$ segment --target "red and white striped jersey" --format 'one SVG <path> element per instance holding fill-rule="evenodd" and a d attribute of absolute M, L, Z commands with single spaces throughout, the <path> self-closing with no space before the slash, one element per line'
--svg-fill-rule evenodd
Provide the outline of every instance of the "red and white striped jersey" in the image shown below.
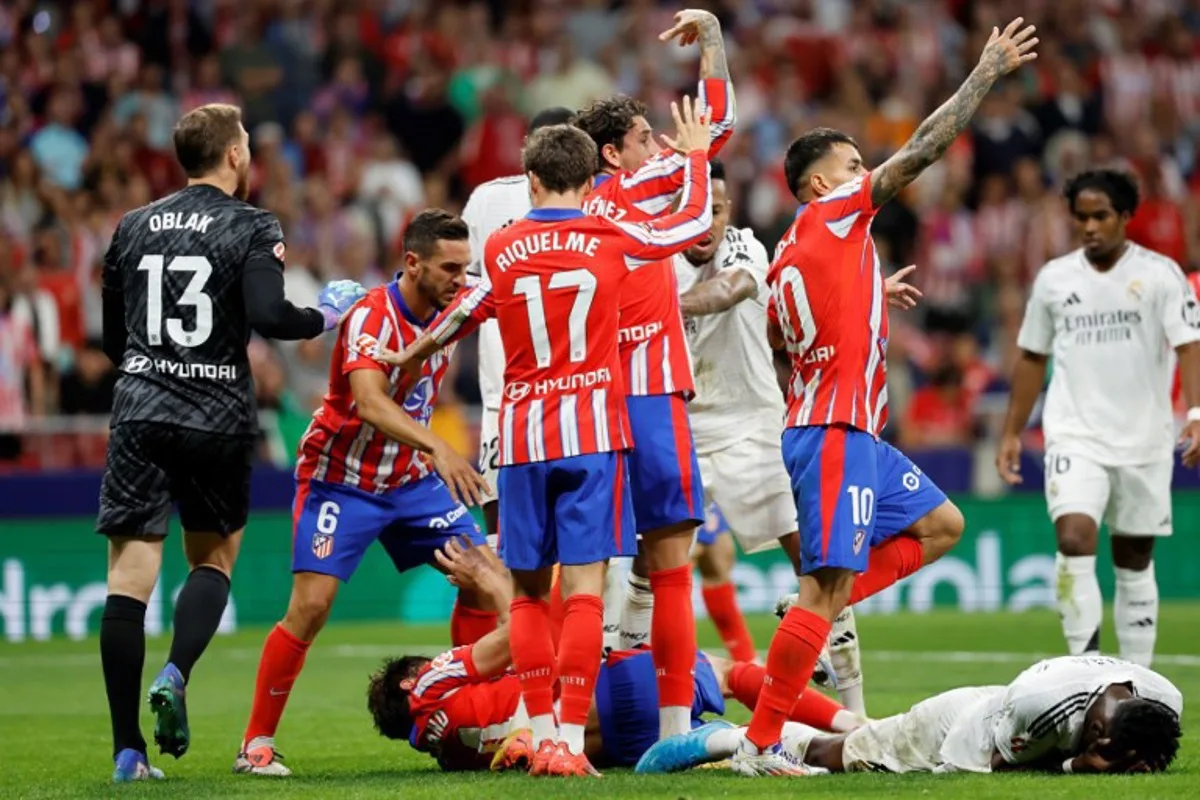
<path fill-rule="evenodd" d="M 620 300 L 619 350 L 627 393 L 631 395 L 654 395 L 681 392 L 691 395 L 694 388 L 691 362 L 678 300 L 678 289 L 672 262 L 665 262 L 639 271 L 624 283 Z M 641 222 L 659 217 L 669 212 L 675 197 L 683 185 L 685 159 L 677 153 L 664 151 L 649 160 L 634 172 L 597 175 L 595 188 L 584 205 L 585 212 L 620 222 Z M 716 156 L 732 134 L 736 116 L 732 84 L 722 79 L 703 79 L 699 85 L 697 99 L 712 111 L 710 159 Z"/>
<path fill-rule="evenodd" d="M 642 223 L 615 222 L 574 209 L 534 209 L 523 219 L 491 235 L 484 248 L 486 282 L 456 300 L 430 327 L 430 334 L 441 343 L 460 338 L 486 319 L 496 318 L 507 357 L 500 414 L 500 465 L 539 462 L 632 447 L 617 342 L 620 292 L 630 270 L 668 258 L 702 239 L 711 226 L 711 191 L 706 154 L 697 152 L 688 157 L 680 212 Z"/>
<path fill-rule="evenodd" d="M 480 676 L 474 665 L 469 644 L 441 654 L 422 669 L 413 680 L 409 700 L 414 726 L 409 739 L 411 746 L 436 758 L 440 766 L 447 771 L 487 769 L 498 746 L 510 732 L 530 725 L 521 700 L 520 681 L 510 670 L 491 678 Z"/>
<path fill-rule="evenodd" d="M 886 421 L 886 354 L 888 323 L 885 289 L 879 262 L 869 230 L 876 211 L 871 202 L 870 174 L 849 182 L 828 195 L 803 207 L 777 249 L 767 282 L 773 291 L 767 317 L 781 328 L 793 368 L 788 390 L 788 427 L 841 424 L 877 435 Z"/>
<path fill-rule="evenodd" d="M 369 369 L 384 373 L 390 379 L 392 399 L 416 420 L 427 427 L 452 351 L 449 347 L 427 361 L 419 381 L 400 396 L 402 369 L 385 365 L 375 359 L 381 346 L 400 352 L 422 335 L 429 320 L 419 320 L 405 302 L 395 281 L 373 289 L 352 308 L 341 325 L 331 361 L 329 389 L 300 444 L 296 474 L 297 480 L 316 480 L 353 486 L 376 495 L 428 476 L 433 470 L 423 454 L 384 435 L 358 417 L 348 376 L 356 370 Z"/>

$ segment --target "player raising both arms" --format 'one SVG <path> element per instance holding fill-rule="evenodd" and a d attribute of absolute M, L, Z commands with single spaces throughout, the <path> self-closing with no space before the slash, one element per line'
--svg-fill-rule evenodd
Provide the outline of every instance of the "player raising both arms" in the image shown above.
<path fill-rule="evenodd" d="M 512 572 L 511 651 L 538 748 L 530 774 L 597 775 L 584 754 L 584 731 L 601 654 L 604 568 L 610 556 L 631 555 L 634 546 L 624 452 L 631 444 L 627 414 L 621 393 L 617 339 L 619 293 L 629 271 L 670 257 L 706 235 L 711 221 L 707 122 L 685 97 L 682 116 L 672 104 L 679 134 L 672 146 L 687 155 L 680 212 L 647 223 L 625 223 L 583 214 L 581 208 L 591 188 L 597 156 L 596 146 L 584 133 L 570 126 L 546 127 L 530 137 L 523 154 L 534 206 L 527 217 L 494 234 L 485 245 L 485 273 L 492 278 L 455 302 L 419 341 L 396 360 L 411 371 L 445 344 L 488 318 L 497 318 L 508 359 L 500 421 L 501 469 L 499 479 L 500 555 Z M 556 657 L 546 597 L 554 563 L 560 563 L 565 624 Z M 556 677 L 561 686 L 561 731 L 555 719 L 553 690 Z"/>
<path fill-rule="evenodd" d="M 434 561 L 433 553 L 451 537 L 465 535 L 482 543 L 482 537 L 462 501 L 478 505 L 486 490 L 476 470 L 427 427 L 452 353 L 448 350 L 429 360 L 413 382 L 403 383 L 400 369 L 391 369 L 378 359 L 380 348 L 400 348 L 415 341 L 441 308 L 445 308 L 465 285 L 470 258 L 466 223 L 445 211 L 431 209 L 414 216 L 404 232 L 404 268 L 394 281 L 370 291 L 348 314 L 332 357 L 329 390 L 301 443 L 296 471 L 291 594 L 285 616 L 266 637 L 258 670 L 250 718 L 234 768 L 237 773 L 276 776 L 290 775 L 275 749 L 274 735 L 310 646 L 326 622 L 341 583 L 349 580 L 372 543 L 378 540 L 400 572 Z M 460 591 L 458 603 L 475 610 L 476 617 L 490 612 L 491 629 L 496 625 L 496 613 Z"/>
<path fill-rule="evenodd" d="M 1173 353 L 1177 355 L 1183 395 L 1188 405 L 1184 462 L 1192 467 L 1200 458 L 1200 308 L 1179 266 L 1171 259 L 1127 241 L 1124 228 L 1138 205 L 1138 189 L 1131 176 L 1110 169 L 1083 173 L 1068 182 L 1064 191 L 1083 247 L 1045 265 L 1035 279 L 1018 339 L 1020 350 L 998 463 L 1001 476 L 1011 484 L 1019 483 L 1020 436 L 1043 385 L 1048 357 L 1053 356 L 1054 367 L 1044 409 L 1046 498 L 1057 539 L 1057 596 L 1064 634 L 1071 654 L 1099 651 L 1102 599 L 1095 568 L 1099 524 L 1109 524 L 1116 581 L 1114 616 L 1121 657 L 1148 667 L 1153 657 L 1159 603 L 1153 564 L 1154 539 L 1170 535 L 1173 422 L 1169 389 Z"/>
<path fill-rule="evenodd" d="M 846 605 L 878 591 L 943 555 L 960 539 L 964 523 L 960 511 L 907 458 L 877 437 L 886 419 L 886 348 L 888 327 L 885 285 L 870 234 L 870 223 L 879 208 L 941 156 L 968 123 L 985 94 L 998 78 L 1034 57 L 1033 27 L 1021 30 L 1018 18 L 1002 32 L 995 28 L 978 64 L 955 95 L 923 122 L 897 154 L 868 174 L 853 139 L 829 128 L 812 130 L 790 144 L 784 165 L 788 184 L 803 207 L 778 247 L 768 280 L 772 288 L 772 345 L 786 345 L 793 365 L 783 450 L 797 506 L 803 573 L 797 603 L 788 611 L 773 638 L 768 652 L 766 685 L 732 766 L 742 774 L 805 774 L 806 769 L 780 746 L 780 731 L 789 709 L 809 680 L 834 619 Z"/>
<path fill-rule="evenodd" d="M 103 264 L 103 344 L 106 355 L 120 367 L 96 530 L 108 537 L 108 594 L 101 622 L 100 650 L 114 738 L 114 782 L 163 776 L 149 766 L 138 717 L 145 646 L 144 620 L 147 602 L 158 579 L 172 502 L 178 504 L 190 574 L 177 598 L 169 660 L 150 689 L 150 703 L 157 717 L 155 737 L 163 752 L 182 757 L 190 745 L 184 691 L 192 669 L 216 631 L 229 596 L 230 578 L 247 518 L 251 464 L 258 427 L 254 393 L 246 349 L 251 330 L 281 340 L 311 338 L 333 327 L 363 290 L 349 280 L 328 285 L 320 294 L 320 309 L 298 309 L 284 298 L 282 269 L 285 246 L 280 225 L 273 215 L 248 205 L 250 150 L 238 107 L 217 104 L 198 107 L 180 119 L 174 131 L 175 154 L 189 181 L 185 189 L 124 215 L 117 227 Z"/>
<path fill-rule="evenodd" d="M 634 517 L 646 565 L 635 564 L 626 611 L 641 609 L 640 619 L 622 621 L 622 640 L 626 645 L 649 637 L 659 677 L 659 699 L 663 736 L 688 731 L 692 685 L 691 670 L 696 648 L 689 554 L 694 530 L 704 517 L 703 491 L 685 405 L 693 390 L 692 373 L 672 265 L 666 261 L 637 273 L 622 288 L 620 304 L 620 356 L 634 446 L 628 460 Z M 581 111 L 574 123 L 592 137 L 599 151 L 595 189 L 585 205 L 586 212 L 629 224 L 666 215 L 684 182 L 686 159 L 678 153 L 659 153 L 642 103 L 619 95 L 596 103 Z M 699 101 L 711 115 L 711 140 L 707 155 L 712 158 L 730 137 L 735 121 L 734 101 L 719 23 L 709 11 L 687 10 L 677 13 L 675 26 L 659 36 L 663 42 L 678 38 L 681 44 L 700 43 Z"/>

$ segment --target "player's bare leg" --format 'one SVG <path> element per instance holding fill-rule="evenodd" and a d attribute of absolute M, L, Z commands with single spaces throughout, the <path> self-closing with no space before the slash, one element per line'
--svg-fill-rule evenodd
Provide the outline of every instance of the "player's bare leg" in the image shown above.
<path fill-rule="evenodd" d="M 622 617 L 625 607 L 626 589 L 631 572 L 633 559 L 626 557 L 614 557 L 609 560 L 605 575 L 604 604 L 604 649 L 608 651 L 622 648 Z M 646 629 L 647 637 L 649 624 L 647 618 Z"/>
<path fill-rule="evenodd" d="M 114 783 L 163 777 L 162 772 L 148 764 L 145 741 L 140 730 L 139 719 L 142 671 L 145 657 L 145 638 L 144 625 L 146 606 L 161 569 L 163 536 L 110 536 L 108 546 L 108 593 L 101 623 L 100 651 L 112 726 L 115 767 L 113 775 Z"/>
<path fill-rule="evenodd" d="M 1056 562 L 1056 599 L 1069 652 L 1073 655 L 1100 651 L 1099 634 L 1103 616 L 1103 601 L 1096 573 L 1096 562 L 1098 527 L 1097 521 L 1085 514 L 1071 513 L 1059 517 L 1055 522 L 1057 543 Z"/>
<path fill-rule="evenodd" d="M 150 687 L 148 699 L 156 718 L 155 739 L 162 752 L 179 758 L 187 751 L 190 741 L 186 704 L 186 686 L 194 666 L 215 635 L 228 602 L 232 572 L 239 553 L 243 532 L 239 530 L 226 536 L 213 532 L 184 532 L 184 547 L 190 573 L 175 603 L 172 641 L 167 662 Z"/>
<path fill-rule="evenodd" d="M 282 777 L 290 775 L 291 771 L 282 764 L 282 756 L 276 751 L 274 737 L 294 683 L 303 667 L 309 647 L 326 623 L 341 582 L 334 576 L 308 572 L 297 572 L 294 576 L 288 607 L 283 620 L 275 626 L 266 638 L 256 677 L 255 691 L 250 718 L 234 768 L 235 773 Z"/>
<path fill-rule="evenodd" d="M 694 616 L 691 594 L 691 569 L 690 552 L 696 525 L 689 520 L 644 534 L 641 545 L 645 554 L 653 598 L 650 642 L 658 679 L 660 722 L 660 738 L 686 733 L 691 729 L 691 710 L 695 688 L 692 672 L 697 650 Z"/>
<path fill-rule="evenodd" d="M 710 545 L 697 544 L 693 555 L 693 559 L 700 573 L 702 581 L 702 597 L 709 615 L 734 661 L 754 661 L 757 657 L 757 652 L 743 615 L 737 604 L 736 589 L 732 581 L 732 573 L 736 560 L 736 552 L 731 533 L 722 533 Z"/>
<path fill-rule="evenodd" d="M 1115 578 L 1114 619 L 1121 658 L 1149 668 L 1152 661 L 1157 629 L 1159 599 L 1153 561 L 1154 537 L 1113 534 L 1111 538 Z"/>

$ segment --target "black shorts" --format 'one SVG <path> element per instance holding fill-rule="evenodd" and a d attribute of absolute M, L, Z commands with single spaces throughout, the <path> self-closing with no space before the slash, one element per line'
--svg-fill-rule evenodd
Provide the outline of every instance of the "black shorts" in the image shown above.
<path fill-rule="evenodd" d="M 177 503 L 184 532 L 213 532 L 228 535 L 244 528 L 248 515 L 251 467 L 255 443 L 253 437 L 222 435 L 150 422 L 128 422 L 117 425 L 111 432 L 101 490 L 97 532 L 106 535 L 166 535 L 172 502 Z"/>

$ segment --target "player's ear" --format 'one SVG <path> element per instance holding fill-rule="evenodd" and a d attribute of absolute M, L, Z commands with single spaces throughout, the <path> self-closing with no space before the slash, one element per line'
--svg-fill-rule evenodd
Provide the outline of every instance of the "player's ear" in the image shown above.
<path fill-rule="evenodd" d="M 594 177 L 589 177 L 585 183 L 582 188 L 582 197 L 586 197 L 593 191 L 594 187 Z"/>
<path fill-rule="evenodd" d="M 528 172 L 527 177 L 529 182 L 531 203 L 536 206 L 536 200 L 542 196 L 544 191 L 541 181 L 534 172 Z"/>
<path fill-rule="evenodd" d="M 412 690 L 415 685 L 415 681 L 411 678 L 404 678 L 400 683 L 400 689 L 407 692 Z"/>
<path fill-rule="evenodd" d="M 620 151 L 611 142 L 603 146 L 600 151 L 602 160 L 606 166 L 616 169 L 620 169 L 621 164 L 620 157 Z"/>
<path fill-rule="evenodd" d="M 416 253 L 410 250 L 406 250 L 404 254 L 404 267 L 406 272 L 410 272 L 417 267 L 419 260 Z"/>

